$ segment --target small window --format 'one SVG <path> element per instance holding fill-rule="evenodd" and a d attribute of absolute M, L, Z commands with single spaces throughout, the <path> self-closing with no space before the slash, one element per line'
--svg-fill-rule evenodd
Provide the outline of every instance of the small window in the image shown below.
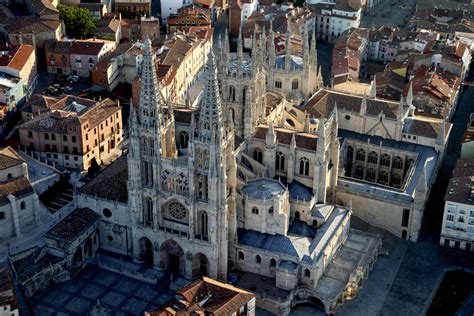
<path fill-rule="evenodd" d="M 112 240 L 113 242 L 113 237 L 110 235 L 108 235 L 107 238 L 107 240 L 111 242 Z"/>
<path fill-rule="evenodd" d="M 274 212 L 274 208 L 272 207 L 270 207 L 268 211 L 269 214 L 273 214 Z"/>
<path fill-rule="evenodd" d="M 351 119 L 350 115 L 346 115 L 345 118 L 346 120 L 350 120 Z"/>
<path fill-rule="evenodd" d="M 24 201 L 23 200 L 20 204 L 20 209 L 25 209 L 25 205 L 26 206 Z"/>
<path fill-rule="evenodd" d="M 30 130 L 28 133 L 28 137 L 31 138 L 33 138 L 33 134 Z"/>
<path fill-rule="evenodd" d="M 5 219 L 5 212 L 0 212 L 0 220 L 1 220 Z"/>
<path fill-rule="evenodd" d="M 276 267 L 276 260 L 272 258 L 270 261 L 270 268 L 272 268 Z"/>
<path fill-rule="evenodd" d="M 67 135 L 63 135 L 63 141 L 67 142 Z"/>
<path fill-rule="evenodd" d="M 110 218 L 112 215 L 112 213 L 110 209 L 106 208 L 103 210 L 103 215 L 108 218 Z"/>
<path fill-rule="evenodd" d="M 72 142 L 75 143 L 76 141 L 76 136 L 72 136 Z"/>
<path fill-rule="evenodd" d="M 255 260 L 257 264 L 261 264 L 261 257 L 258 255 L 256 255 Z"/>
<path fill-rule="evenodd" d="M 252 214 L 258 215 L 259 213 L 259 211 L 257 207 L 253 207 L 252 210 Z"/>
<path fill-rule="evenodd" d="M 243 252 L 244 251 L 239 251 L 238 256 L 239 260 L 244 260 L 245 256 Z"/>
<path fill-rule="evenodd" d="M 44 139 L 49 140 L 49 134 L 47 133 L 44 134 Z"/>
<path fill-rule="evenodd" d="M 311 274 L 309 270 L 310 269 L 305 269 L 304 275 L 306 276 L 304 277 L 310 278 Z"/>

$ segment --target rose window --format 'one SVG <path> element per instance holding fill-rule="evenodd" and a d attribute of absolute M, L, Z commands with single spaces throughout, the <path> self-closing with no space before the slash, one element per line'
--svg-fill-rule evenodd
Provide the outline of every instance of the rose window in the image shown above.
<path fill-rule="evenodd" d="M 181 220 L 181 221 L 186 219 L 187 212 L 185 208 L 180 203 L 176 202 L 173 202 L 168 205 L 168 209 L 170 216 L 174 218 L 174 219 Z"/>

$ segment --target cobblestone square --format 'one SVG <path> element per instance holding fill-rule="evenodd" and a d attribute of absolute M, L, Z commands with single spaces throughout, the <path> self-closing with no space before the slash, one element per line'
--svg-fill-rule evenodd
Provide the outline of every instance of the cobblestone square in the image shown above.
<path fill-rule="evenodd" d="M 102 303 L 110 307 L 116 307 L 118 306 L 124 301 L 125 297 L 124 295 L 114 292 L 108 292 L 104 297 L 102 300 Z"/>
<path fill-rule="evenodd" d="M 81 294 L 83 296 L 90 299 L 95 300 L 104 292 L 104 288 L 98 287 L 94 285 L 88 284 L 90 285 L 87 285 L 82 289 Z"/>
<path fill-rule="evenodd" d="M 64 283 L 51 285 L 48 289 L 38 292 L 30 300 L 36 315 L 46 316 L 53 315 L 86 315 L 90 307 L 95 304 L 98 300 L 104 305 L 111 309 L 112 315 L 143 315 L 144 310 L 152 310 L 167 302 L 175 297 L 156 286 L 107 271 L 96 266 L 89 266 L 77 275 L 71 281 Z"/>
<path fill-rule="evenodd" d="M 143 299 L 148 301 L 152 301 L 158 293 L 158 292 L 150 288 L 151 287 L 147 285 L 143 285 L 136 291 L 135 296 Z"/>
<path fill-rule="evenodd" d="M 73 298 L 66 306 L 66 310 L 72 312 L 80 314 L 85 314 L 92 304 L 92 303 L 86 300 L 79 298 Z"/>
<path fill-rule="evenodd" d="M 95 281 L 100 284 L 105 286 L 109 286 L 115 283 L 117 279 L 116 275 L 112 274 L 114 273 L 106 272 L 101 272 L 95 279 Z"/>
<path fill-rule="evenodd" d="M 143 314 L 143 310 L 147 304 L 147 302 L 139 300 L 135 298 L 132 298 L 128 300 L 122 308 L 122 310 L 123 310 L 132 314 L 137 315 Z"/>

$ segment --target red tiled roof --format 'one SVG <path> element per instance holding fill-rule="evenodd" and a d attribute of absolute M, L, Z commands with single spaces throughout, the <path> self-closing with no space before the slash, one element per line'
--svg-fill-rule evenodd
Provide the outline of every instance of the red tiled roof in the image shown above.
<path fill-rule="evenodd" d="M 24 44 L 22 45 L 13 47 L 7 54 L 0 56 L 0 66 L 9 67 L 21 71 L 28 61 L 32 54 L 36 54 L 33 46 Z"/>

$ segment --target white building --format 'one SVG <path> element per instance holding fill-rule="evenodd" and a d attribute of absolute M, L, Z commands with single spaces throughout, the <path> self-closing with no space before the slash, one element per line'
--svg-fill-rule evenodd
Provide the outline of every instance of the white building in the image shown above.
<path fill-rule="evenodd" d="M 328 2 L 314 4 L 312 6 L 316 14 L 316 35 L 318 39 L 326 40 L 331 42 L 335 42 L 339 36 L 349 29 L 359 27 L 362 15 L 362 8 L 360 3 L 354 3 L 348 0 L 344 0 L 336 3 L 326 3 Z"/>
<path fill-rule="evenodd" d="M 453 177 L 450 181 L 448 187 L 445 197 L 445 203 L 442 226 L 440 241 L 440 245 L 462 249 L 468 251 L 474 251 L 474 178 L 472 170 L 472 160 L 458 160 Z"/>
<path fill-rule="evenodd" d="M 0 241 L 6 241 L 11 238 L 20 236 L 26 234 L 32 229 L 41 223 L 39 200 L 37 195 L 34 189 L 29 182 L 27 165 L 23 158 L 11 148 L 8 147 L 0 150 Z"/>

